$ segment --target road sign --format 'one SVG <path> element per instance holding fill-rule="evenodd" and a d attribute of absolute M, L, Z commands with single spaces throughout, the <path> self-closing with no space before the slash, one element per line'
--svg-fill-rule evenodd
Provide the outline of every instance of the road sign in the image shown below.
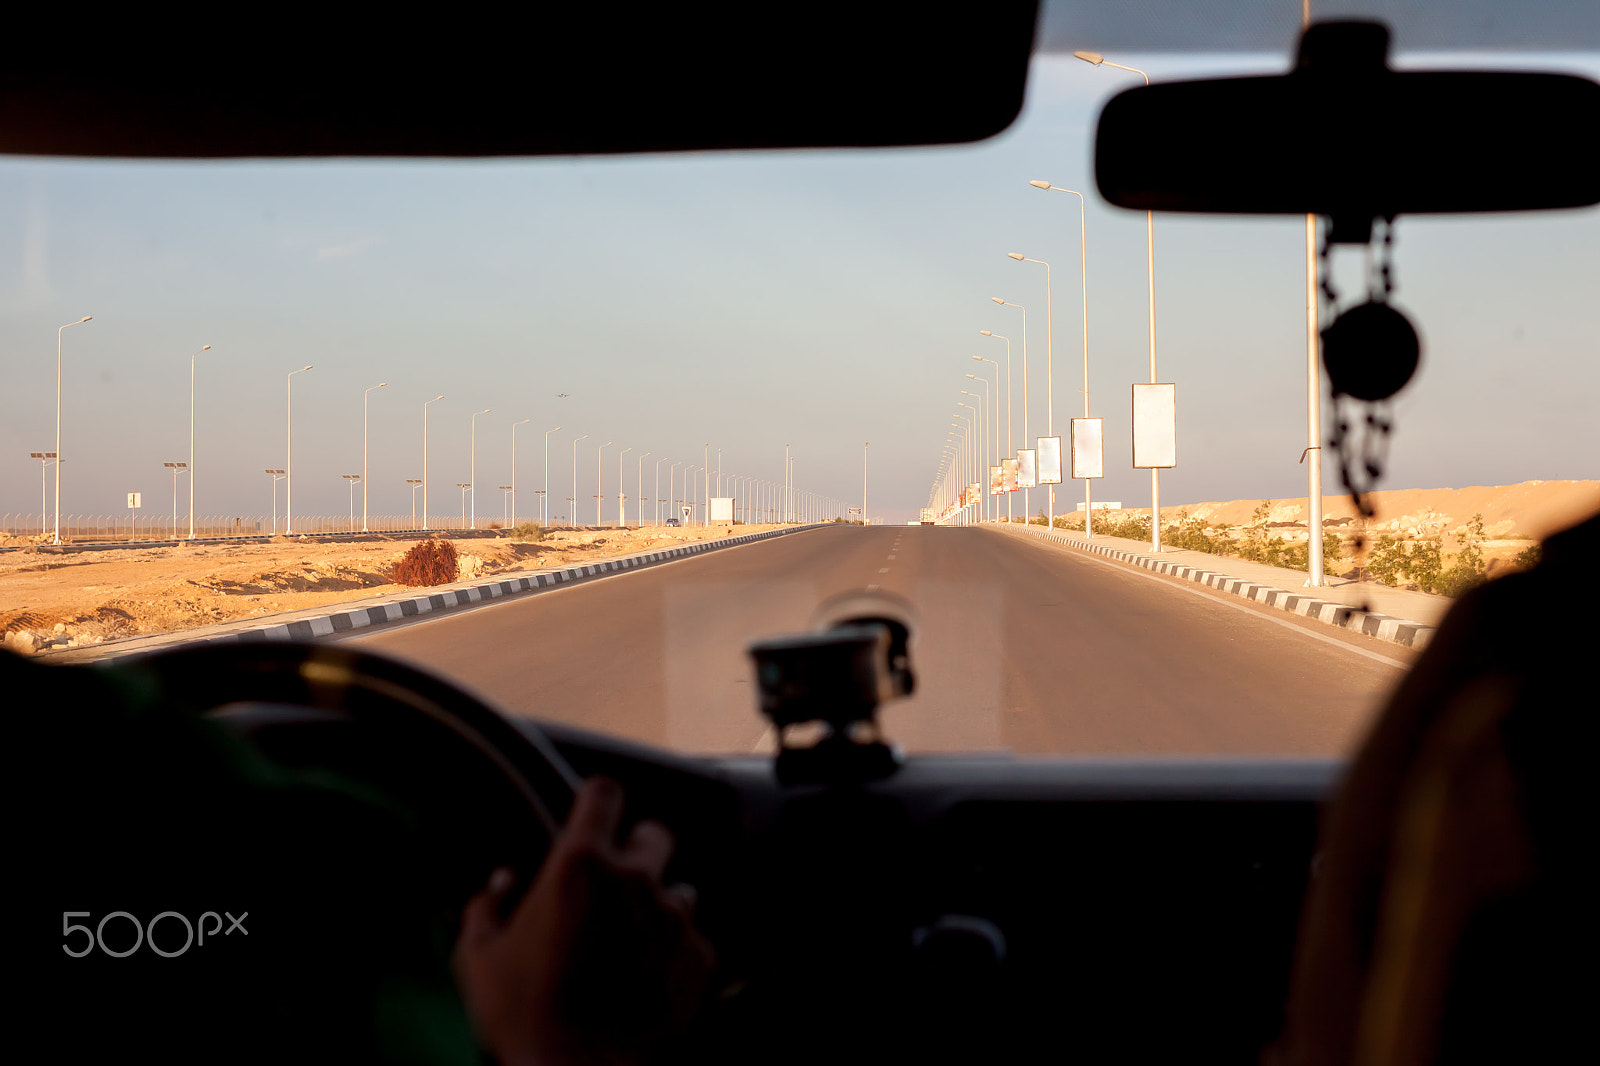
<path fill-rule="evenodd" d="M 136 509 L 142 507 L 142 500 L 141 493 L 137 492 L 129 492 L 127 495 L 127 505 L 129 509 Z"/>
<path fill-rule="evenodd" d="M 686 505 L 682 507 L 682 516 L 686 519 L 690 517 L 692 510 L 692 506 Z"/>

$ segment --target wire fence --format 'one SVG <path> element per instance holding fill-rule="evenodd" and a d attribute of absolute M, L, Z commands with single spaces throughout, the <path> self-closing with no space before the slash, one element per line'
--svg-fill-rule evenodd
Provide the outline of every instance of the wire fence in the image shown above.
<path fill-rule="evenodd" d="M 62 542 L 125 542 L 188 539 L 191 529 L 188 517 L 124 511 L 106 514 L 64 514 L 60 516 L 60 535 Z M 361 517 L 345 515 L 292 516 L 258 516 L 215 515 L 195 516 L 192 534 L 197 538 L 254 537 L 287 534 L 339 534 L 363 531 Z M 54 538 L 57 523 L 54 514 L 0 513 L 0 535 L 15 539 Z M 415 531 L 422 528 L 420 518 L 410 515 L 370 515 L 365 523 L 369 532 Z M 426 523 L 429 530 L 461 530 L 472 525 L 465 518 L 430 515 Z M 475 524 L 478 529 L 498 528 L 503 523 L 497 518 L 479 518 Z"/>

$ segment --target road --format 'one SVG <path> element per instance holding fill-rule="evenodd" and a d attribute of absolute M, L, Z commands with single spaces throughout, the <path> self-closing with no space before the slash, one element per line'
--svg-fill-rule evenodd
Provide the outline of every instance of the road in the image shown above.
<path fill-rule="evenodd" d="M 910 601 L 917 615 L 912 651 L 919 692 L 884 709 L 885 733 L 911 752 L 1009 750 L 1017 754 L 1234 754 L 1335 755 L 1348 753 L 1400 672 L 1405 650 L 1335 631 L 1158 576 L 994 530 L 938 527 L 840 527 L 817 530 L 346 638 L 356 646 L 398 657 L 449 678 L 509 713 L 564 721 L 690 752 L 745 753 L 771 750 L 772 736 L 757 712 L 745 646 L 753 639 L 810 629 L 820 603 L 838 593 L 874 586 Z"/>

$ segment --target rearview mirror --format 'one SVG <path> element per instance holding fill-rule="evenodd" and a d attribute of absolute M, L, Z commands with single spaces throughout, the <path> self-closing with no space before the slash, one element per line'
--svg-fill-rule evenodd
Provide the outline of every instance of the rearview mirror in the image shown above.
<path fill-rule="evenodd" d="M 1302 36 L 1296 68 L 1286 75 L 1169 83 L 1138 87 L 1112 98 L 1099 117 L 1095 152 L 1096 186 L 1109 203 L 1139 210 L 1251 214 L 1317 214 L 1331 217 L 1333 242 L 1366 241 L 1372 220 L 1400 214 L 1532 210 L 1588 206 L 1600 201 L 1600 170 L 1593 132 L 1600 127 L 1600 85 L 1582 77 L 1543 73 L 1463 72 L 1395 72 L 1387 66 L 1389 33 L 1379 22 L 1328 22 L 1310 26 Z"/>

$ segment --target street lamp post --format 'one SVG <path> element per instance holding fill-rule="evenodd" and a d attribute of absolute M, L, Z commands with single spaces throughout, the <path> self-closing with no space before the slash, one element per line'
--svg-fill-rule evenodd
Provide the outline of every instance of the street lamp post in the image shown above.
<path fill-rule="evenodd" d="M 1001 449 L 999 438 L 999 418 L 995 417 L 995 457 L 997 465 L 1001 463 L 1005 454 L 1014 438 L 1011 416 L 1011 396 L 1010 347 L 1009 338 L 984 330 L 980 334 L 1005 341 L 1007 353 L 1005 372 L 1005 387 L 1006 427 L 1007 449 Z M 998 361 L 974 354 L 972 360 L 991 363 L 996 366 L 996 385 L 997 393 L 1000 388 L 1001 367 Z M 1007 500 L 1008 525 L 1012 517 L 1012 506 L 1009 492 L 1005 492 Z M 995 503 L 996 522 L 998 520 L 998 499 Z M 998 416 L 998 403 L 995 411 Z"/>
<path fill-rule="evenodd" d="M 603 488 L 603 469 L 602 456 L 604 447 L 611 446 L 615 441 L 609 441 L 597 447 L 597 472 L 596 513 L 597 517 L 596 522 L 597 528 L 603 526 L 601 508 Z"/>
<path fill-rule="evenodd" d="M 532 421 L 530 419 L 525 419 L 512 424 L 511 453 L 511 484 L 510 488 L 511 494 L 510 503 L 511 509 L 506 519 L 508 529 L 514 528 L 516 515 L 514 510 L 516 503 L 515 495 L 516 475 L 516 426 Z"/>
<path fill-rule="evenodd" d="M 461 515 L 460 520 L 465 527 L 467 516 L 467 510 L 466 499 L 467 491 L 472 487 L 471 482 L 455 483 L 460 491 L 460 507 Z"/>
<path fill-rule="evenodd" d="M 548 527 L 550 519 L 549 504 L 549 442 L 550 434 L 560 430 L 561 425 L 545 431 L 545 454 L 544 487 L 541 502 L 543 525 Z"/>
<path fill-rule="evenodd" d="M 1018 261 L 1033 262 L 1046 267 L 1047 289 L 1047 436 L 1054 437 L 1053 428 L 1053 301 L 1051 283 L 1051 271 L 1049 262 L 1025 256 L 1019 253 L 1008 253 L 1008 257 Z M 1054 486 L 1051 485 L 1046 489 L 1049 513 L 1047 528 L 1053 529 L 1054 511 Z M 1039 472 L 1036 464 L 1036 479 Z"/>
<path fill-rule="evenodd" d="M 868 486 L 868 454 L 870 442 L 864 442 L 863 449 L 863 503 L 862 510 L 863 526 L 870 525 L 867 508 Z"/>
<path fill-rule="evenodd" d="M 1047 181 L 1033 180 L 1030 185 L 1044 190 L 1059 191 L 1077 196 L 1080 202 L 1080 252 L 1081 314 L 1083 361 L 1083 381 L 1084 419 L 1090 418 L 1088 357 L 1086 264 L 1086 209 L 1085 198 L 1081 192 L 1053 185 Z M 1092 479 L 1084 478 L 1085 502 L 1085 534 L 1092 537 Z"/>
<path fill-rule="evenodd" d="M 276 524 L 277 513 L 276 506 L 276 485 L 279 480 L 283 480 L 286 476 L 286 471 L 282 469 L 265 469 L 264 472 L 272 477 L 272 523 L 271 530 L 275 535 L 277 531 Z"/>
<path fill-rule="evenodd" d="M 641 528 L 645 525 L 643 516 L 642 475 L 642 460 L 653 453 L 645 452 L 638 455 L 637 478 L 636 509 L 638 517 L 638 524 Z"/>
<path fill-rule="evenodd" d="M 285 535 L 292 533 L 292 377 L 296 374 L 314 369 L 310 364 L 290 373 L 286 377 L 286 456 L 285 479 L 286 484 Z"/>
<path fill-rule="evenodd" d="M 990 519 L 990 505 L 987 479 L 990 463 L 990 437 L 995 435 L 992 427 L 997 423 L 995 408 L 989 387 L 990 383 L 984 376 L 969 373 L 964 376 L 984 386 L 984 392 L 981 401 L 985 425 L 991 427 L 984 435 L 983 446 L 984 458 L 980 470 L 980 497 L 983 504 L 982 511 L 985 522 Z"/>
<path fill-rule="evenodd" d="M 1157 359 L 1153 259 L 1153 212 L 1147 209 L 1147 270 L 1148 292 L 1149 370 L 1151 384 L 1157 383 Z M 1160 537 L 1159 468 L 1151 466 L 1152 518 L 1151 552 L 1161 552 Z M 1096 66 L 1106 65 L 1138 74 L 1145 79 L 1146 86 L 1150 84 L 1149 76 L 1144 71 L 1105 60 L 1102 54 L 1077 50 L 1075 57 Z M 1313 537 L 1320 544 L 1321 538 Z M 1320 492 L 1317 500 L 1320 508 Z"/>
<path fill-rule="evenodd" d="M 422 483 L 421 479 L 405 479 L 407 484 L 411 487 L 412 497 L 412 517 L 413 529 L 415 526 L 417 516 L 416 495 L 417 489 Z"/>
<path fill-rule="evenodd" d="M 427 441 L 428 405 L 444 398 L 441 394 L 423 405 L 423 448 L 422 489 L 422 522 L 421 527 L 425 532 L 428 528 L 428 490 L 427 486 L 428 470 L 428 446 Z"/>
<path fill-rule="evenodd" d="M 654 490 L 655 504 L 655 517 L 654 524 L 659 527 L 661 523 L 660 508 L 661 499 L 659 495 L 659 474 L 661 463 L 668 461 L 668 457 L 663 456 L 658 458 L 657 464 L 655 464 L 655 486 Z M 643 524 L 642 513 L 641 509 L 641 524 Z"/>
<path fill-rule="evenodd" d="M 195 465 L 195 402 L 196 360 L 199 353 L 212 349 L 208 343 L 191 355 L 190 440 L 190 455 L 187 468 L 190 477 L 189 486 L 189 526 L 188 539 L 195 539 L 194 520 L 194 479 L 193 472 Z M 174 540 L 178 536 L 174 528 Z M 174 473 L 174 484 L 177 479 Z"/>
<path fill-rule="evenodd" d="M 576 527 L 578 499 L 577 492 L 578 483 L 577 478 L 577 444 L 588 437 L 587 433 L 573 440 L 572 494 L 570 498 L 571 506 L 571 513 L 570 520 L 572 525 Z"/>
<path fill-rule="evenodd" d="M 704 444 L 704 457 L 703 462 L 705 490 L 704 494 L 705 502 L 705 510 L 702 515 L 702 525 L 709 525 L 710 472 L 709 461 L 709 441 Z"/>
<path fill-rule="evenodd" d="M 61 444 L 62 366 L 62 334 L 65 328 L 90 321 L 92 316 L 85 316 L 75 322 L 65 324 L 58 328 L 58 352 L 57 373 L 56 420 L 55 473 L 54 528 L 53 543 L 57 545 L 62 543 L 60 535 Z"/>
<path fill-rule="evenodd" d="M 382 382 L 377 385 L 367 388 L 363 393 L 363 468 L 360 479 L 363 489 L 363 509 L 362 532 L 368 532 L 368 473 L 369 469 L 368 458 L 368 403 L 370 392 L 386 387 L 387 382 Z"/>
<path fill-rule="evenodd" d="M 164 462 L 163 466 L 172 471 L 173 487 L 172 536 L 175 541 L 178 536 L 177 478 L 180 473 L 189 468 L 185 462 Z M 192 514 L 191 517 L 191 529 L 190 538 L 193 539 Z"/>
<path fill-rule="evenodd" d="M 1023 438 L 1024 448 L 1029 437 L 1028 376 L 1026 307 L 1007 301 L 1000 297 L 992 297 L 991 300 L 999 305 L 1015 307 L 1021 311 L 1023 328 L 1022 349 L 1024 434 Z M 1031 505 L 1029 492 L 1024 488 L 1024 509 L 1026 522 Z M 1008 435 L 1010 430 L 1009 407 L 1009 391 L 1010 375 L 1008 367 Z M 1012 446 L 1008 443 L 1008 450 Z M 1010 513 L 1008 506 L 1008 518 Z"/>
<path fill-rule="evenodd" d="M 363 476 L 360 474 L 345 474 L 341 476 L 347 481 L 349 488 L 349 529 L 354 532 L 353 499 L 353 490 L 356 483 L 363 481 Z"/>
<path fill-rule="evenodd" d="M 469 467 L 469 486 L 475 485 L 475 420 L 479 415 L 489 413 L 491 409 L 486 409 L 473 413 L 470 420 L 471 430 L 471 437 Z M 475 529 L 475 489 L 472 489 L 472 504 L 470 528 Z"/>
<path fill-rule="evenodd" d="M 503 518 L 504 528 L 510 529 L 509 514 L 509 500 L 513 490 L 513 486 L 509 485 L 503 485 L 498 487 L 502 491 L 503 497 Z"/>
<path fill-rule="evenodd" d="M 618 526 L 619 530 L 625 527 L 625 479 L 624 458 L 627 453 L 634 450 L 630 447 L 622 449 L 619 453 L 619 475 L 618 490 L 619 512 Z"/>

